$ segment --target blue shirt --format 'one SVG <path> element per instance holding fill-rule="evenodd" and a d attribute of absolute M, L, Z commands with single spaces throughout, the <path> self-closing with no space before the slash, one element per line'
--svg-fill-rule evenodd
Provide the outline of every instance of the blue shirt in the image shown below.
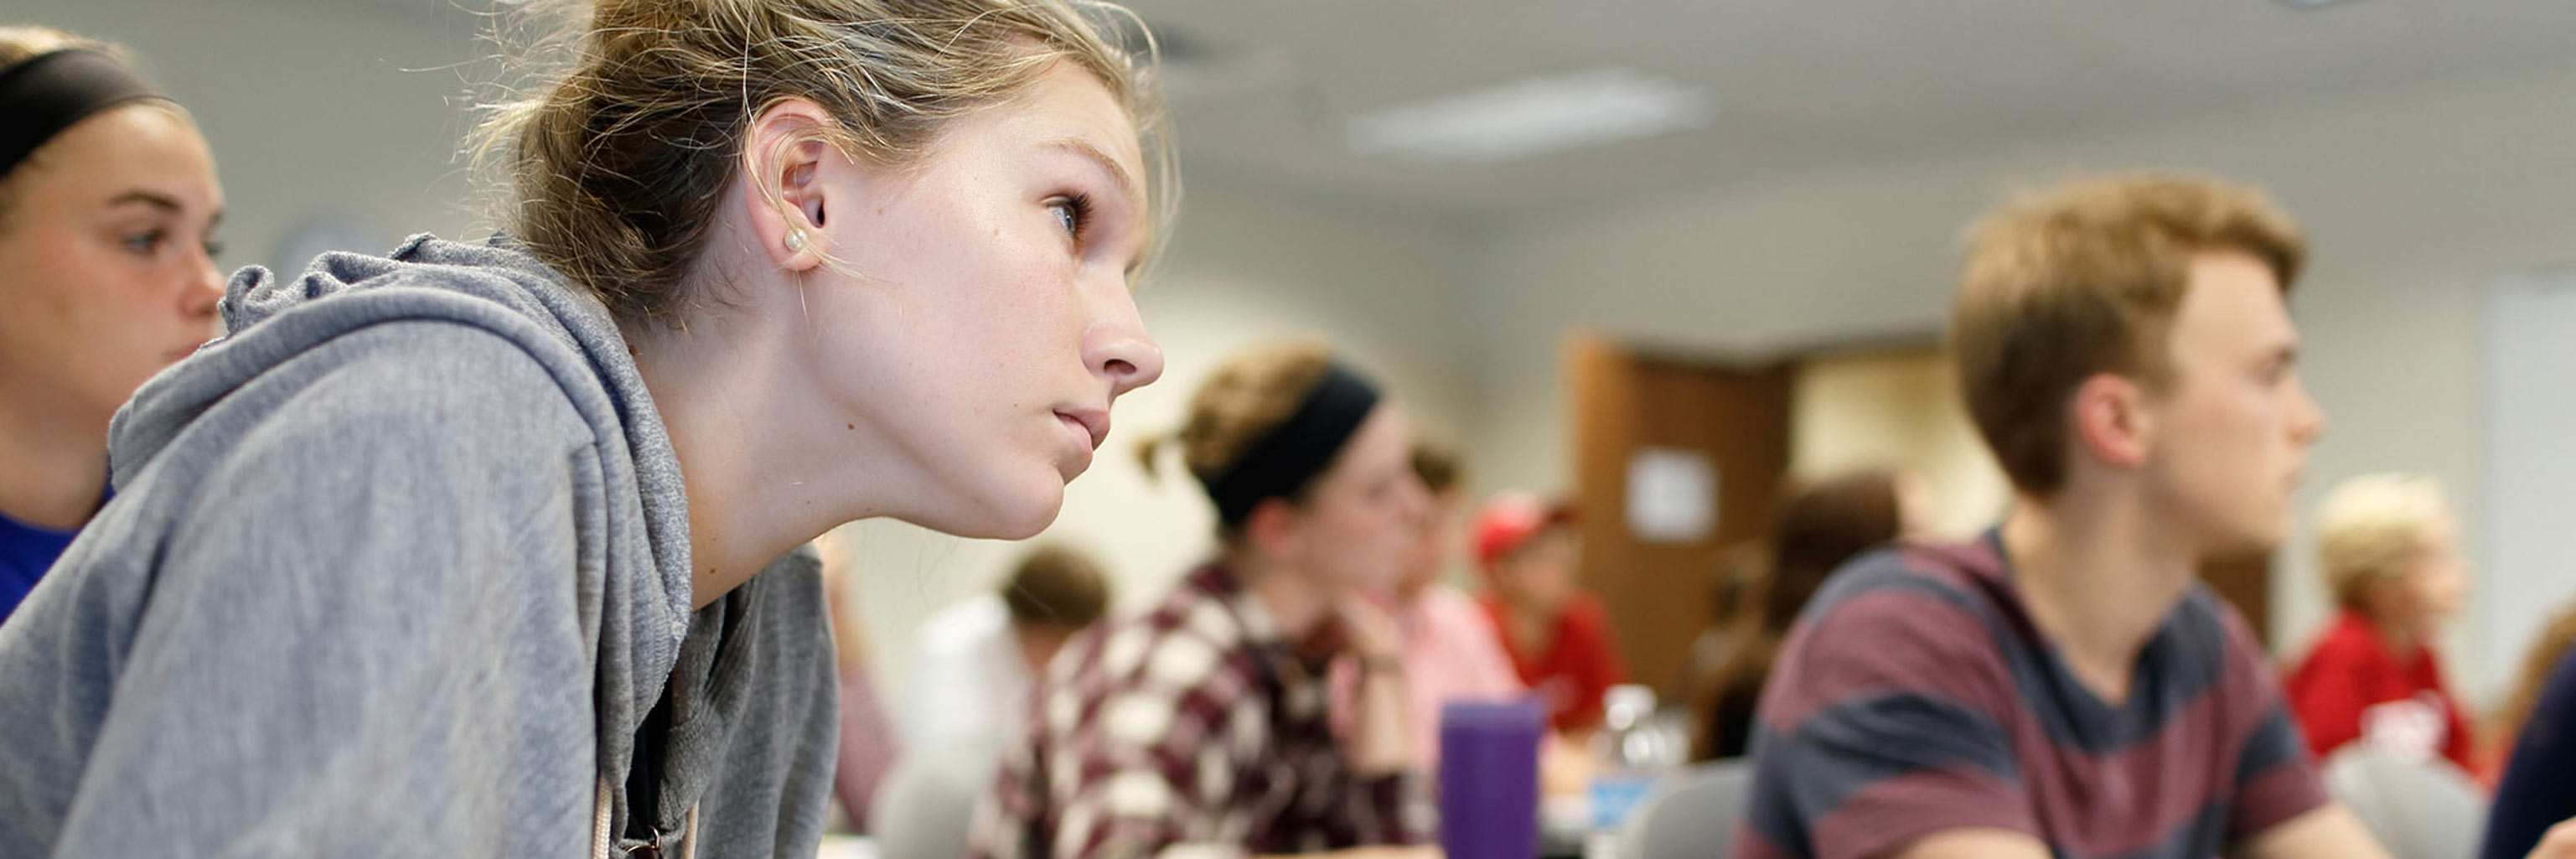
<path fill-rule="evenodd" d="M 0 622 L 5 620 L 72 541 L 78 531 L 58 531 L 25 524 L 0 513 Z"/>

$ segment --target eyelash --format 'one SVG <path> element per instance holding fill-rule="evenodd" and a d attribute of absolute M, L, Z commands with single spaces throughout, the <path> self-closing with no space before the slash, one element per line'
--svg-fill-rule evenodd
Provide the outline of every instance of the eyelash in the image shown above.
<path fill-rule="evenodd" d="M 126 235 L 123 239 L 123 244 L 128 251 L 145 256 L 149 256 L 156 252 L 167 237 L 167 232 L 158 228 Z"/>
<path fill-rule="evenodd" d="M 1050 198 L 1047 205 L 1050 210 L 1060 209 L 1066 212 L 1065 219 L 1069 220 L 1067 226 L 1069 234 L 1078 241 L 1082 238 L 1090 219 L 1093 207 L 1090 197 L 1086 194 L 1077 193 Z"/>
<path fill-rule="evenodd" d="M 156 253 L 168 239 L 168 231 L 161 229 L 153 229 L 143 232 L 130 234 L 124 237 L 123 242 L 127 250 L 142 256 L 150 256 Z M 224 249 L 223 243 L 217 240 L 209 239 L 201 246 L 209 258 L 220 257 Z"/>

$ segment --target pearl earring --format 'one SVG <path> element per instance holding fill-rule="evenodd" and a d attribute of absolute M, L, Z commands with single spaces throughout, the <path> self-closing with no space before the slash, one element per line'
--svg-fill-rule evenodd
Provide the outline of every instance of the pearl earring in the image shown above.
<path fill-rule="evenodd" d="M 806 242 L 805 236 L 801 230 L 792 230 L 786 236 L 784 240 L 785 247 L 792 252 L 798 252 L 804 249 Z"/>

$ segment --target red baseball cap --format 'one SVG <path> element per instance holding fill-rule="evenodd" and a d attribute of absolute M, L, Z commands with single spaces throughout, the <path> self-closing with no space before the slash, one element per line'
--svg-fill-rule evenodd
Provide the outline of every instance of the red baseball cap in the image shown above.
<path fill-rule="evenodd" d="M 1496 495 L 1480 508 L 1473 522 L 1474 550 L 1480 567 L 1490 569 L 1502 558 L 1518 550 L 1533 537 L 1551 526 L 1574 521 L 1574 510 L 1567 504 L 1546 500 L 1527 492 L 1507 492 Z"/>

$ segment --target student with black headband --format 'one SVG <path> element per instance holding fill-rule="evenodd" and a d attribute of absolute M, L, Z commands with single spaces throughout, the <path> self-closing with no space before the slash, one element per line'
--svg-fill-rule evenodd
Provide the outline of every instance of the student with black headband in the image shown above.
<path fill-rule="evenodd" d="M 145 380 L 211 338 L 223 279 L 212 263 L 212 236 L 223 205 L 207 146 L 190 118 L 109 46 L 39 27 L 0 27 L 0 308 L 0 441 L 0 619 L 7 618 L 102 503 L 107 477 L 109 418 Z"/>
<path fill-rule="evenodd" d="M 1153 608 L 1103 623 L 1067 645 L 1033 693 L 1028 742 L 1014 746 L 974 829 L 971 855 L 993 859 L 1124 859 L 1153 856 L 1247 856 L 1343 850 L 1345 855 L 1437 855 L 1411 845 L 1430 836 L 1420 803 L 1398 638 L 1389 617 L 1361 595 L 1391 587 L 1428 514 L 1429 496 L 1410 467 L 1410 438 L 1403 414 L 1320 345 L 1297 343 L 1254 349 L 1227 360 L 1196 392 L 1176 438 L 1183 460 L 1218 508 L 1218 557 L 1189 573 Z M 1361 678 L 1347 739 L 1337 739 L 1328 719 L 1327 671 L 1334 660 L 1349 660 Z M 1149 471 L 1160 443 L 1142 449 Z"/>

